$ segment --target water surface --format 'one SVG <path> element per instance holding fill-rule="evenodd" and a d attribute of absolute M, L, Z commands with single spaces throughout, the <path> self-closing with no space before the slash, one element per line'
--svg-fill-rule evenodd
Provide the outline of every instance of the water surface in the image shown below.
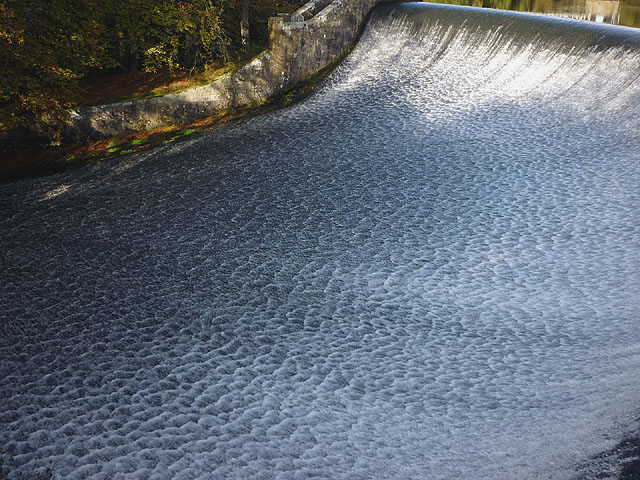
<path fill-rule="evenodd" d="M 620 25 L 632 27 L 640 27 L 640 0 L 634 0 L 436 0 L 424 0 L 435 3 L 468 6 L 525 12 L 530 12 L 582 20 L 615 25 Z"/>
<path fill-rule="evenodd" d="M 590 464 L 592 455 L 608 449 L 637 426 L 640 371 L 640 157 L 639 34 L 633 30 L 538 16 L 422 4 L 384 6 L 373 16 L 358 46 L 317 92 L 297 106 L 231 125 L 176 145 L 48 177 L 0 185 L 3 267 L 0 271 L 0 444 L 23 470 L 52 464 L 60 478 L 376 479 L 566 479 L 585 471 L 615 474 L 617 464 Z"/>

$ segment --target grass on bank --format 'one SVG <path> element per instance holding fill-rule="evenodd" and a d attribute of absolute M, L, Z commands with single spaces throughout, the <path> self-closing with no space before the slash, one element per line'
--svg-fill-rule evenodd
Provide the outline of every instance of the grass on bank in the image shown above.
<path fill-rule="evenodd" d="M 80 85 L 84 92 L 82 101 L 78 106 L 83 107 L 150 98 L 174 93 L 178 93 L 191 88 L 208 84 L 248 63 L 264 51 L 265 47 L 255 46 L 248 52 L 241 52 L 230 58 L 228 62 L 218 61 L 191 71 L 177 70 L 172 71 L 167 68 L 153 73 L 144 71 L 130 72 L 125 72 L 82 79 Z"/>
<path fill-rule="evenodd" d="M 49 174 L 80 165 L 92 164 L 179 141 L 206 130 L 210 130 L 239 119 L 246 118 L 294 104 L 308 95 L 335 67 L 348 53 L 349 53 L 349 49 L 345 54 L 335 60 L 329 65 L 288 90 L 277 94 L 260 104 L 228 110 L 216 115 L 202 118 L 192 121 L 85 143 L 63 147 L 50 147 L 0 156 L 0 180 L 8 181 Z"/>

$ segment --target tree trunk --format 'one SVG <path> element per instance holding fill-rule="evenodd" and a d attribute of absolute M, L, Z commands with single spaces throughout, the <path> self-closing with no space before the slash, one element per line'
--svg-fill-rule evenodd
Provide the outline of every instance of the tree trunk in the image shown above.
<path fill-rule="evenodd" d="M 249 4 L 250 0 L 242 0 L 242 10 L 241 31 L 241 35 L 242 47 L 243 51 L 248 52 L 250 48 L 249 22 Z"/>
<path fill-rule="evenodd" d="M 125 67 L 127 63 L 127 57 L 125 44 L 124 33 L 119 31 L 117 34 L 118 39 L 117 42 L 117 48 L 118 60 L 121 66 Z"/>
<path fill-rule="evenodd" d="M 139 68 L 139 60 L 138 56 L 130 51 L 131 41 L 127 42 L 130 36 L 125 36 L 124 33 L 119 31 L 117 34 L 118 39 L 117 42 L 117 50 L 118 60 L 121 66 L 131 72 L 136 72 Z"/>
<path fill-rule="evenodd" d="M 138 56 L 132 53 L 129 58 L 128 67 L 129 71 L 132 72 L 137 72 L 139 69 L 139 61 Z"/>

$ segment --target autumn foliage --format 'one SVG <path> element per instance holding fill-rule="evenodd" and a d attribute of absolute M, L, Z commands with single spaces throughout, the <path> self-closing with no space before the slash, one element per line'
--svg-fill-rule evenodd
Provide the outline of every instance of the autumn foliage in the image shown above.
<path fill-rule="evenodd" d="M 144 69 L 149 72 L 165 69 L 192 71 L 211 62 L 223 60 L 240 48 L 240 0 L 0 0 L 0 130 L 24 126 L 31 127 L 65 118 L 82 96 L 78 81 L 85 77 L 118 71 Z M 293 8 L 284 0 L 256 0 L 251 3 L 252 40 L 265 45 L 267 40 L 266 26 L 268 16 Z"/>

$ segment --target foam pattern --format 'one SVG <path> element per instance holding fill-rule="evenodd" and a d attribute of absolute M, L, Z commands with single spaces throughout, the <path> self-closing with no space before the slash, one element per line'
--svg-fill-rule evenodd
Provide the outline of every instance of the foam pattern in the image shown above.
<path fill-rule="evenodd" d="M 293 107 L 231 125 L 172 146 L 50 176 L 0 185 L 2 257 L 0 276 L 0 445 L 22 472 L 50 465 L 60 479 L 145 479 L 570 479 L 593 453 L 613 447 L 637 417 L 640 369 L 640 137 L 639 52 L 631 30 L 598 27 L 531 16 L 414 4 L 380 8 L 352 53 L 312 97 Z"/>

